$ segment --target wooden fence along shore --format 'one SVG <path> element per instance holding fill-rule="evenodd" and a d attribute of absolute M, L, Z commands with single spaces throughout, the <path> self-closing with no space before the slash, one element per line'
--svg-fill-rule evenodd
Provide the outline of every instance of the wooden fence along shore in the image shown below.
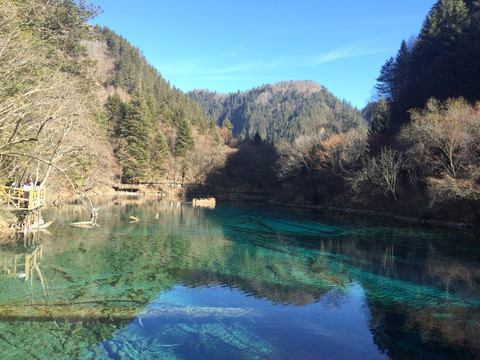
<path fill-rule="evenodd" d="M 37 231 L 45 228 L 51 224 L 54 220 L 44 224 L 41 214 L 41 209 L 46 203 L 46 191 L 44 187 L 39 187 L 33 186 L 25 188 L 20 188 L 9 186 L 0 186 L 0 201 L 17 210 L 21 211 L 22 215 L 18 214 L 16 215 L 22 223 L 22 231 L 25 233 L 32 231 Z"/>
<path fill-rule="evenodd" d="M 28 189 L 12 187 L 10 186 L 0 186 L 0 196 L 4 203 L 6 203 L 10 206 L 13 206 L 18 209 L 29 210 L 33 210 L 45 205 L 45 188 L 41 187 L 35 187 L 33 186 Z"/>

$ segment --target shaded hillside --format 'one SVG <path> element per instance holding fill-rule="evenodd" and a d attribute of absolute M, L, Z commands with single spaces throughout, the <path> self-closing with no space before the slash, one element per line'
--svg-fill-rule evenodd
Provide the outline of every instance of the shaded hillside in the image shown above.
<path fill-rule="evenodd" d="M 433 97 L 441 101 L 461 96 L 472 103 L 480 99 L 480 0 L 438 0 L 427 15 L 419 33 L 413 41 L 403 41 L 396 55 L 389 58 L 381 68 L 376 87 L 380 96 L 387 100 L 390 108 L 390 120 L 387 126 L 383 124 L 373 130 L 380 132 L 398 132 L 402 125 L 409 122 L 409 109 L 423 107 L 429 98 Z"/>
<path fill-rule="evenodd" d="M 189 93 L 190 97 L 198 102 L 202 108 L 218 125 L 222 126 L 230 121 L 233 126 L 233 134 L 242 138 L 254 137 L 257 132 L 264 140 L 276 142 L 282 139 L 293 140 L 297 137 L 317 128 L 324 127 L 335 132 L 340 132 L 355 128 L 362 132 L 367 131 L 367 125 L 360 112 L 345 101 L 341 101 L 326 89 L 320 85 L 311 81 L 290 81 L 288 82 L 281 82 L 271 85 L 264 85 L 242 93 L 220 94 L 206 90 L 195 90 Z"/>
<path fill-rule="evenodd" d="M 125 39 L 107 28 L 94 27 L 92 39 L 83 42 L 92 58 L 96 61 L 96 73 L 99 85 L 98 95 L 104 104 L 104 113 L 99 119 L 110 136 L 110 141 L 114 149 L 116 157 L 122 168 L 121 182 L 160 182 L 165 179 L 177 181 L 180 176 L 182 181 L 198 181 L 207 170 L 201 165 L 206 162 L 211 168 L 222 152 L 215 148 L 222 142 L 214 122 L 200 108 L 198 104 L 187 95 L 170 85 L 153 66 L 148 63 L 139 49 L 134 47 Z M 200 159 L 199 152 L 210 159 Z"/>
<path fill-rule="evenodd" d="M 106 27 L 102 28 L 96 27 L 95 32 L 101 45 L 106 43 L 106 50 L 113 67 L 105 67 L 104 81 L 102 85 L 106 88 L 112 87 L 116 89 L 122 89 L 131 95 L 136 94 L 141 94 L 151 102 L 155 112 L 160 113 L 175 120 L 180 114 L 185 116 L 190 123 L 205 128 L 210 125 L 210 120 L 206 114 L 201 110 L 197 103 L 193 101 L 185 94 L 173 86 L 161 76 L 159 71 L 149 64 L 139 49 L 134 47 L 125 39 Z M 105 50 L 102 46 L 100 50 Z"/>

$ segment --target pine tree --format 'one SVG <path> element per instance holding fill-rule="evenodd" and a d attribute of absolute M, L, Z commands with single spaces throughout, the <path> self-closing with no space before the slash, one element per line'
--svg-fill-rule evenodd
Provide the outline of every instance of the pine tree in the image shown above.
<path fill-rule="evenodd" d="M 155 137 L 153 146 L 152 147 L 151 160 L 152 158 L 152 165 L 157 174 L 160 174 L 163 166 L 165 163 L 170 153 L 168 147 L 165 137 L 162 132 L 158 131 Z"/>
<path fill-rule="evenodd" d="M 227 129 L 229 138 L 232 138 L 233 136 L 233 126 L 230 120 L 229 120 L 227 116 L 223 122 L 223 128 L 226 129 Z"/>
<path fill-rule="evenodd" d="M 374 133 L 382 134 L 386 134 L 390 129 L 391 124 L 390 123 L 390 113 L 389 104 L 386 99 L 382 98 L 381 100 L 374 104 L 370 109 L 370 114 L 369 114 L 371 125 L 369 132 L 369 136 Z"/>
<path fill-rule="evenodd" d="M 398 100 L 405 95 L 405 93 L 407 90 L 410 74 L 410 52 L 408 48 L 407 44 L 405 40 L 403 40 L 395 58 L 394 75 L 393 77 L 394 81 L 394 90 L 393 99 Z"/>
<path fill-rule="evenodd" d="M 148 169 L 150 165 L 150 152 L 151 146 L 149 140 L 149 134 L 150 122 L 148 118 L 148 113 L 145 104 L 137 95 L 130 103 L 125 104 L 125 116 L 117 126 L 117 132 L 118 136 L 126 140 L 128 154 L 131 156 L 127 159 L 120 159 L 124 166 L 124 180 L 128 182 L 145 178 Z"/>
<path fill-rule="evenodd" d="M 377 84 L 375 87 L 380 94 L 382 96 L 393 100 L 394 96 L 394 88 L 395 84 L 394 77 L 395 67 L 394 58 L 391 56 L 381 68 L 379 77 L 377 79 Z"/>
<path fill-rule="evenodd" d="M 418 66 L 416 76 L 418 80 L 417 87 L 420 91 L 420 106 L 430 97 L 435 97 L 442 100 L 451 97 L 462 95 L 464 81 L 470 76 L 465 72 L 465 64 L 462 55 L 468 45 L 466 41 L 466 35 L 470 26 L 470 20 L 467 7 L 462 0 L 439 0 L 434 6 L 425 21 L 413 50 L 413 55 Z"/>
<path fill-rule="evenodd" d="M 187 155 L 187 153 L 195 148 L 195 144 L 193 136 L 191 127 L 188 121 L 184 118 L 179 121 L 177 127 L 176 138 L 174 148 L 174 155 L 177 157 L 183 157 Z"/>
<path fill-rule="evenodd" d="M 121 123 L 125 116 L 125 108 L 123 103 L 119 95 L 116 93 L 108 97 L 105 106 L 106 114 L 109 120 L 109 126 L 112 130 L 117 128 L 117 125 Z"/>

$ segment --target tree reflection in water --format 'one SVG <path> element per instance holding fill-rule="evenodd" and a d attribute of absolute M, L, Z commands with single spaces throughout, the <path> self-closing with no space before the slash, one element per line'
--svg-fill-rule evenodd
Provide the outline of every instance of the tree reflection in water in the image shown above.
<path fill-rule="evenodd" d="M 98 220 L 99 227 L 88 229 L 73 228 L 68 224 L 84 220 L 89 213 L 79 205 L 69 205 L 55 212 L 56 223 L 49 229 L 53 235 L 42 237 L 39 261 L 28 282 L 4 275 L 0 279 L 0 357 L 66 358 L 147 358 L 155 355 L 164 358 L 212 358 L 228 354 L 230 358 L 290 358 L 294 356 L 338 358 L 348 356 L 382 358 L 382 352 L 391 358 L 448 357 L 474 358 L 480 355 L 478 336 L 479 293 L 478 242 L 473 235 L 447 230 L 429 229 L 368 219 L 357 219 L 307 210 L 275 209 L 264 206 L 232 206 L 217 204 L 215 209 L 194 208 L 188 203 L 144 197 L 122 199 L 121 205 L 115 205 L 112 198 L 96 199 L 101 209 Z M 2 259 L 14 258 L 22 246 L 0 248 Z M 130 215 L 145 221 L 129 223 Z M 461 235 L 462 242 L 455 241 Z"/>

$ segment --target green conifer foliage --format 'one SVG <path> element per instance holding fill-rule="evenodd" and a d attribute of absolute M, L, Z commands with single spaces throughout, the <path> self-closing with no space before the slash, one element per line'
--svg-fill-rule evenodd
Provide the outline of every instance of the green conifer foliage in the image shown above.
<path fill-rule="evenodd" d="M 145 99 L 152 114 L 157 115 L 163 114 L 167 111 L 175 113 L 179 111 L 183 111 L 188 121 L 192 124 L 198 126 L 200 130 L 206 131 L 208 128 L 209 119 L 196 102 L 192 100 L 185 94 L 173 87 L 164 79 L 156 69 L 149 64 L 139 49 L 132 46 L 127 40 L 106 27 L 104 28 L 96 28 L 98 36 L 105 40 L 108 46 L 110 54 L 115 60 L 115 70 L 110 78 L 107 80 L 105 85 L 112 85 L 116 87 L 120 87 L 130 94 L 137 94 Z"/>
<path fill-rule="evenodd" d="M 370 117 L 371 125 L 369 132 L 369 134 L 376 132 L 380 134 L 384 134 L 388 132 L 390 128 L 390 112 L 389 105 L 388 101 L 383 98 L 371 107 L 369 117 Z"/>
<path fill-rule="evenodd" d="M 108 97 L 105 104 L 105 108 L 106 114 L 109 120 L 109 127 L 114 130 L 123 120 L 125 116 L 125 108 L 123 102 L 118 94 L 115 94 Z"/>
<path fill-rule="evenodd" d="M 187 153 L 195 148 L 195 144 L 193 136 L 191 127 L 187 120 L 184 118 L 180 120 L 177 126 L 177 130 L 175 143 L 174 150 L 174 155 L 178 157 L 183 157 L 187 155 Z"/>
<path fill-rule="evenodd" d="M 125 116 L 117 125 L 117 135 L 126 140 L 127 145 L 128 159 L 120 159 L 124 166 L 124 181 L 129 182 L 144 179 L 149 168 L 150 164 L 150 154 L 151 146 L 149 141 L 149 137 L 151 126 L 146 105 L 141 98 L 136 97 L 129 103 L 125 103 Z"/>
<path fill-rule="evenodd" d="M 467 7 L 462 0 L 439 0 L 430 13 L 424 24 L 413 52 L 416 61 L 427 65 L 419 73 L 421 95 L 422 103 L 432 96 L 441 99 L 460 95 L 466 75 L 462 57 L 460 55 L 464 52 L 466 35 L 470 26 L 470 20 Z"/>
<path fill-rule="evenodd" d="M 155 137 L 151 155 L 152 165 L 155 171 L 159 175 L 161 175 L 163 167 L 170 154 L 169 151 L 166 139 L 162 132 L 158 131 Z"/>
<path fill-rule="evenodd" d="M 334 131 L 347 131 L 352 127 L 367 132 L 367 126 L 359 111 L 346 102 L 338 99 L 322 86 L 310 81 L 292 81 L 260 86 L 249 91 L 226 94 L 219 94 L 203 90 L 196 90 L 189 93 L 190 97 L 198 102 L 202 108 L 215 120 L 218 125 L 228 128 L 232 125 L 233 135 L 242 138 L 253 138 L 257 132 L 266 142 L 276 142 L 282 139 L 292 140 L 296 137 L 310 131 L 320 125 Z"/>
<path fill-rule="evenodd" d="M 408 45 L 403 41 L 395 58 L 390 58 L 381 69 L 376 89 L 390 101 L 392 131 L 398 132 L 403 124 L 409 120 L 408 109 L 423 107 L 426 101 L 432 97 L 442 100 L 461 96 L 470 101 L 474 101 L 480 98 L 480 36 L 480 4 L 478 0 L 438 0 L 427 16 L 416 40 Z"/>

